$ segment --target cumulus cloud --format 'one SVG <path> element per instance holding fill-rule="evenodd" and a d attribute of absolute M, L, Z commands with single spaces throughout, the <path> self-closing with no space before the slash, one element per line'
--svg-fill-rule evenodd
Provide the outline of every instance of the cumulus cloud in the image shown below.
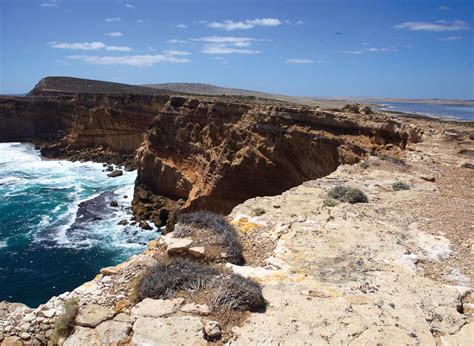
<path fill-rule="evenodd" d="M 250 19 L 242 21 L 225 20 L 221 22 L 213 22 L 207 23 L 206 21 L 208 27 L 216 29 L 221 29 L 229 31 L 236 30 L 244 30 L 251 29 L 257 26 L 268 27 L 273 27 L 281 25 L 283 23 L 279 19 L 273 18 L 262 18 L 258 19 Z"/>
<path fill-rule="evenodd" d="M 120 37 L 124 35 L 120 32 L 111 32 L 109 33 L 105 33 L 106 36 L 116 37 Z"/>
<path fill-rule="evenodd" d="M 314 60 L 305 58 L 290 58 L 286 60 L 286 63 L 297 64 L 309 64 L 314 63 Z"/>
<path fill-rule="evenodd" d="M 129 3 L 125 4 L 126 7 L 130 9 L 135 9 L 135 6 L 131 4 L 127 4 Z"/>
<path fill-rule="evenodd" d="M 49 43 L 51 47 L 60 49 L 81 50 L 87 51 L 96 50 L 100 50 L 104 49 L 108 51 L 131 51 L 132 48 L 125 46 L 108 46 L 102 42 L 97 41 L 95 42 L 64 43 L 52 42 Z"/>
<path fill-rule="evenodd" d="M 184 24 L 179 24 L 175 26 L 177 27 L 175 28 L 184 29 L 188 27 Z"/>
<path fill-rule="evenodd" d="M 106 19 L 105 17 L 105 22 L 111 23 L 112 22 L 120 22 L 121 20 L 121 18 L 119 17 L 107 17 Z"/>
<path fill-rule="evenodd" d="M 173 63 L 188 63 L 192 60 L 186 58 L 178 57 L 173 55 L 159 54 L 154 55 L 138 55 L 128 56 L 130 55 L 122 56 L 97 56 L 79 55 L 67 56 L 66 59 L 79 61 L 90 64 L 107 65 L 126 65 L 140 67 L 147 67 L 151 66 L 156 63 L 162 63 L 166 62 Z"/>
<path fill-rule="evenodd" d="M 467 23 L 461 20 L 457 20 L 449 21 L 442 20 L 434 22 L 404 22 L 394 27 L 400 29 L 404 29 L 412 31 L 424 31 L 437 32 L 452 31 L 456 31 L 467 30 L 469 27 Z"/>

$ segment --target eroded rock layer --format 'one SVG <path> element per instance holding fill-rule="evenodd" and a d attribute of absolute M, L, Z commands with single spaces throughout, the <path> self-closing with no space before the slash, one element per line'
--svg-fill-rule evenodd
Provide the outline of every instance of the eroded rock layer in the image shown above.
<path fill-rule="evenodd" d="M 226 214 L 236 205 L 251 197 L 278 194 L 305 181 L 325 176 L 335 170 L 339 164 L 359 162 L 360 157 L 385 145 L 390 144 L 404 148 L 408 141 L 418 141 L 419 134 L 416 130 L 390 118 L 380 116 L 321 111 L 304 107 L 281 106 L 258 104 L 207 101 L 182 97 L 173 97 L 152 121 L 144 143 L 138 152 L 138 167 L 137 190 L 134 201 L 135 211 L 139 217 L 143 217 L 158 209 L 153 196 L 161 196 L 174 201 L 180 200 L 184 210 L 206 209 Z"/>

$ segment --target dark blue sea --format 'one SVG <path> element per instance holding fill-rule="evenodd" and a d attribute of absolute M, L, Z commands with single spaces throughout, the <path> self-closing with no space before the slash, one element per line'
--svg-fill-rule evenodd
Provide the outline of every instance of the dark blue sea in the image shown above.
<path fill-rule="evenodd" d="M 451 119 L 455 120 L 474 121 L 474 106 L 454 105 L 436 104 L 416 103 L 388 102 L 379 103 L 381 104 L 383 110 L 396 111 L 423 115 L 435 117 L 451 118 Z"/>
<path fill-rule="evenodd" d="M 107 177 L 102 164 L 89 162 L 85 163 L 42 159 L 38 151 L 30 144 L 10 143 L 0 143 L 0 301 L 4 300 L 24 303 L 32 307 L 45 302 L 52 296 L 68 291 L 93 278 L 101 268 L 115 264 L 144 249 L 148 240 L 155 238 L 158 230 L 146 231 L 132 225 L 123 226 L 117 225 L 118 221 L 131 218 L 131 203 L 136 172 L 124 172 L 123 176 L 112 178 Z M 110 207 L 111 200 L 118 200 L 119 207 Z"/>

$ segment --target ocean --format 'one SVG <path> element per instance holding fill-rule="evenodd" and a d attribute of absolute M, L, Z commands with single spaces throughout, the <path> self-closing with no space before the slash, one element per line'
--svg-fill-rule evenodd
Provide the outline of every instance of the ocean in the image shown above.
<path fill-rule="evenodd" d="M 379 103 L 381 104 L 383 110 L 396 111 L 431 116 L 436 117 L 451 118 L 455 120 L 474 121 L 474 106 L 456 105 L 437 104 L 419 103 L 388 102 Z"/>
<path fill-rule="evenodd" d="M 99 272 L 100 268 L 120 263 L 130 256 L 143 250 L 149 240 L 156 238 L 159 230 L 146 231 L 135 225 L 118 225 L 118 221 L 131 218 L 131 203 L 136 172 L 124 172 L 123 176 L 112 178 L 107 177 L 102 164 L 89 162 L 85 163 L 43 159 L 31 144 L 13 143 L 0 143 L 0 301 L 4 300 L 23 303 L 33 307 L 45 302 L 51 297 L 72 289 L 91 279 Z M 109 206 L 112 200 L 118 201 L 118 207 Z"/>

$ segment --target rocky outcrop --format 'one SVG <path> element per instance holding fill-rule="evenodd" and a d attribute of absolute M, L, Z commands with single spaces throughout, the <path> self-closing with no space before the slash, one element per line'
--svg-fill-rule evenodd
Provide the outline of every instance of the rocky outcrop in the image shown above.
<path fill-rule="evenodd" d="M 169 97 L 160 95 L 108 94 L 76 94 L 71 96 L 27 97 L 0 97 L 0 141 L 30 141 L 42 145 L 42 155 L 50 157 L 62 157 L 72 159 L 123 162 L 134 158 L 136 149 L 141 145 L 145 133 L 151 120 L 160 110 Z"/>
<path fill-rule="evenodd" d="M 414 129 L 396 120 L 381 116 L 353 114 L 341 112 L 327 112 L 301 107 L 279 106 L 225 102 L 216 102 L 173 96 L 152 122 L 144 143 L 138 152 L 138 165 L 137 192 L 134 201 L 137 216 L 142 217 L 147 211 L 159 209 L 161 205 L 150 203 L 150 195 L 140 203 L 144 191 L 176 201 L 181 200 L 184 210 L 206 209 L 226 214 L 236 205 L 251 197 L 278 194 L 305 181 L 322 177 L 332 172 L 341 164 L 358 162 L 360 158 L 389 143 L 404 148 L 409 141 L 417 142 L 420 134 Z"/>

